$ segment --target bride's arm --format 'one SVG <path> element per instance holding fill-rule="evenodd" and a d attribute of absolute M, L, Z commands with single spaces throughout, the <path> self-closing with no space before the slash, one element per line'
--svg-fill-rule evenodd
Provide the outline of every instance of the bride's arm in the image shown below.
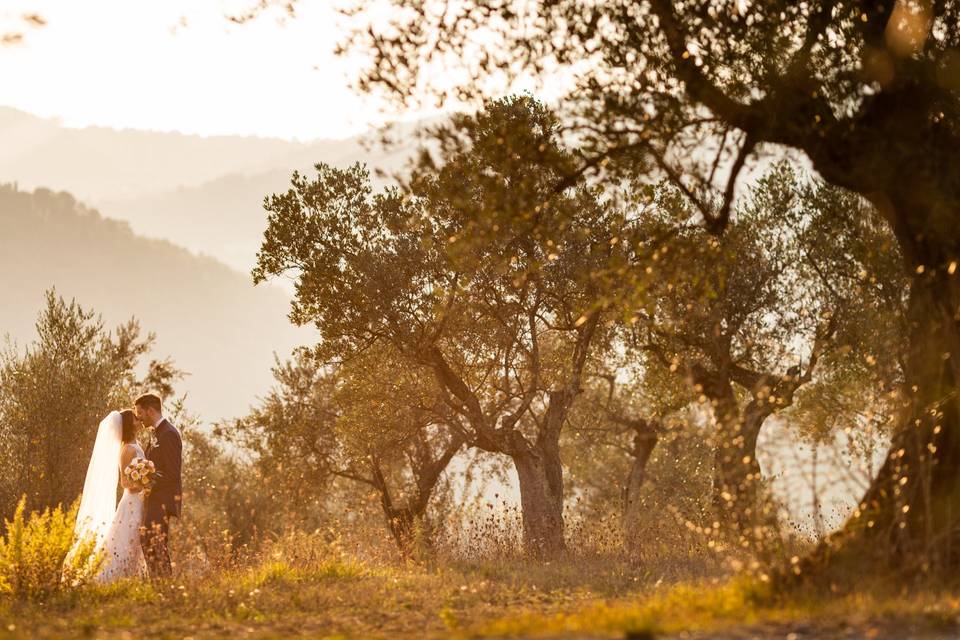
<path fill-rule="evenodd" d="M 136 456 L 136 448 L 129 444 L 125 444 L 121 453 L 121 462 L 120 467 L 121 471 L 120 476 L 120 483 L 123 488 L 135 493 L 141 491 L 142 487 L 130 481 L 122 471 L 125 469 Z"/>

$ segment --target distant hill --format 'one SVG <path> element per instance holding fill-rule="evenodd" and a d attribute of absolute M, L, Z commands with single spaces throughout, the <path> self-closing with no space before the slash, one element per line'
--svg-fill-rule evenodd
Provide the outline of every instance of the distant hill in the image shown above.
<path fill-rule="evenodd" d="M 84 201 L 140 195 L 162 191 L 179 186 L 198 184 L 232 172 L 263 171 L 279 158 L 305 149 L 305 145 L 285 141 L 242 137 L 208 137 L 92 127 L 80 129 L 64 127 L 54 120 L 43 119 L 11 108 L 0 107 L 0 136 L 5 141 L 0 147 L 0 176 L 6 182 L 16 181 L 28 188 L 45 186 L 65 189 Z"/>
<path fill-rule="evenodd" d="M 250 177 L 233 174 L 219 178 L 198 186 L 182 187 L 154 195 L 100 202 L 97 207 L 106 215 L 127 220 L 138 234 L 150 237 L 166 238 L 194 252 L 210 254 L 234 268 L 249 274 L 266 227 L 267 215 L 262 206 L 264 195 L 288 189 L 290 173 L 286 171 L 275 171 Z"/>
<path fill-rule="evenodd" d="M 365 149 L 362 137 L 304 142 L 244 136 L 205 136 L 97 127 L 67 128 L 55 120 L 42 118 L 8 107 L 0 107 L 0 177 L 6 182 L 16 181 L 26 188 L 53 187 L 67 190 L 83 201 L 93 202 L 155 194 L 180 187 L 196 186 L 227 175 L 252 175 L 310 167 L 314 162 L 349 163 L 360 160 L 375 166 L 398 166 L 391 153 Z"/>
<path fill-rule="evenodd" d="M 67 193 L 40 189 L 30 192 L 0 184 L 0 336 L 7 334 L 22 345 L 34 338 L 34 320 L 42 304 L 44 291 L 54 285 L 60 294 L 102 314 L 108 326 L 115 326 L 132 315 L 138 317 L 144 330 L 157 332 L 157 356 L 171 355 L 179 366 L 192 374 L 180 386 L 189 393 L 189 405 L 208 419 L 238 415 L 270 387 L 274 351 L 286 356 L 294 346 L 312 341 L 310 331 L 292 328 L 286 319 L 289 297 L 277 287 L 252 286 L 249 276 L 235 271 L 211 258 L 197 256 L 169 242 L 138 237 L 126 223 L 105 218 Z"/>
<path fill-rule="evenodd" d="M 362 162 L 373 168 L 391 172 L 399 169 L 412 150 L 406 147 L 387 152 L 366 148 L 360 137 L 305 143 L 263 138 L 226 136 L 212 137 L 91 127 L 78 130 L 10 108 L 0 107 L 0 182 L 14 182 L 27 189 L 42 187 L 66 190 L 113 218 L 128 221 L 136 234 L 167 239 L 192 250 L 211 255 L 239 270 L 248 271 L 252 267 L 266 219 L 261 203 L 266 195 L 287 189 L 293 170 L 309 172 L 314 164 L 321 161 L 341 166 Z"/>

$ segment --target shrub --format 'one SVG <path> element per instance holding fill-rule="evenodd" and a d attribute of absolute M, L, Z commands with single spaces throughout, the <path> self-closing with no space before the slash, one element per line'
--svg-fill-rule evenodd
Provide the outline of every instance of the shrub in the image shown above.
<path fill-rule="evenodd" d="M 59 506 L 52 510 L 48 508 L 26 515 L 26 496 L 18 504 L 12 520 L 5 520 L 5 537 L 0 538 L 0 593 L 21 598 L 42 598 L 66 586 L 77 586 L 87 583 L 99 566 L 99 560 L 95 555 L 95 540 L 84 541 L 71 553 L 75 540 L 74 529 L 79 501 L 75 501 L 72 507 L 65 511 Z"/>

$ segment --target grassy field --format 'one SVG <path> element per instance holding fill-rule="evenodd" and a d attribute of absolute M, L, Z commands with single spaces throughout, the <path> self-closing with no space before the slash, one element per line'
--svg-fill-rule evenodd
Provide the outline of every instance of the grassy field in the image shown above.
<path fill-rule="evenodd" d="M 853 638 L 956 637 L 960 632 L 960 597 L 928 589 L 900 591 L 889 587 L 848 593 L 799 592 L 787 598 L 772 596 L 764 583 L 744 578 L 710 579 L 670 584 L 649 573 L 600 558 L 549 564 L 515 562 L 457 564 L 443 568 L 417 566 L 372 566 L 338 557 L 297 569 L 279 560 L 247 569 L 221 572 L 202 578 L 156 583 L 133 582 L 61 592 L 41 601 L 0 600 L 0 637 L 141 637 L 174 638 L 227 637 L 432 638 L 513 637 L 644 638 L 664 637 L 719 638 Z"/>

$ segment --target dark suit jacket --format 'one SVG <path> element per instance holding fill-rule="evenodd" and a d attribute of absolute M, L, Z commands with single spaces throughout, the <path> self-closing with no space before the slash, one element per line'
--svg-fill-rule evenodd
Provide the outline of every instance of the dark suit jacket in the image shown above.
<path fill-rule="evenodd" d="M 157 446 L 150 446 L 145 453 L 148 459 L 153 461 L 159 476 L 147 499 L 146 509 L 148 513 L 152 512 L 165 511 L 167 516 L 180 517 L 182 492 L 181 476 L 182 458 L 182 443 L 179 433 L 165 418 L 157 426 L 155 431 Z"/>

